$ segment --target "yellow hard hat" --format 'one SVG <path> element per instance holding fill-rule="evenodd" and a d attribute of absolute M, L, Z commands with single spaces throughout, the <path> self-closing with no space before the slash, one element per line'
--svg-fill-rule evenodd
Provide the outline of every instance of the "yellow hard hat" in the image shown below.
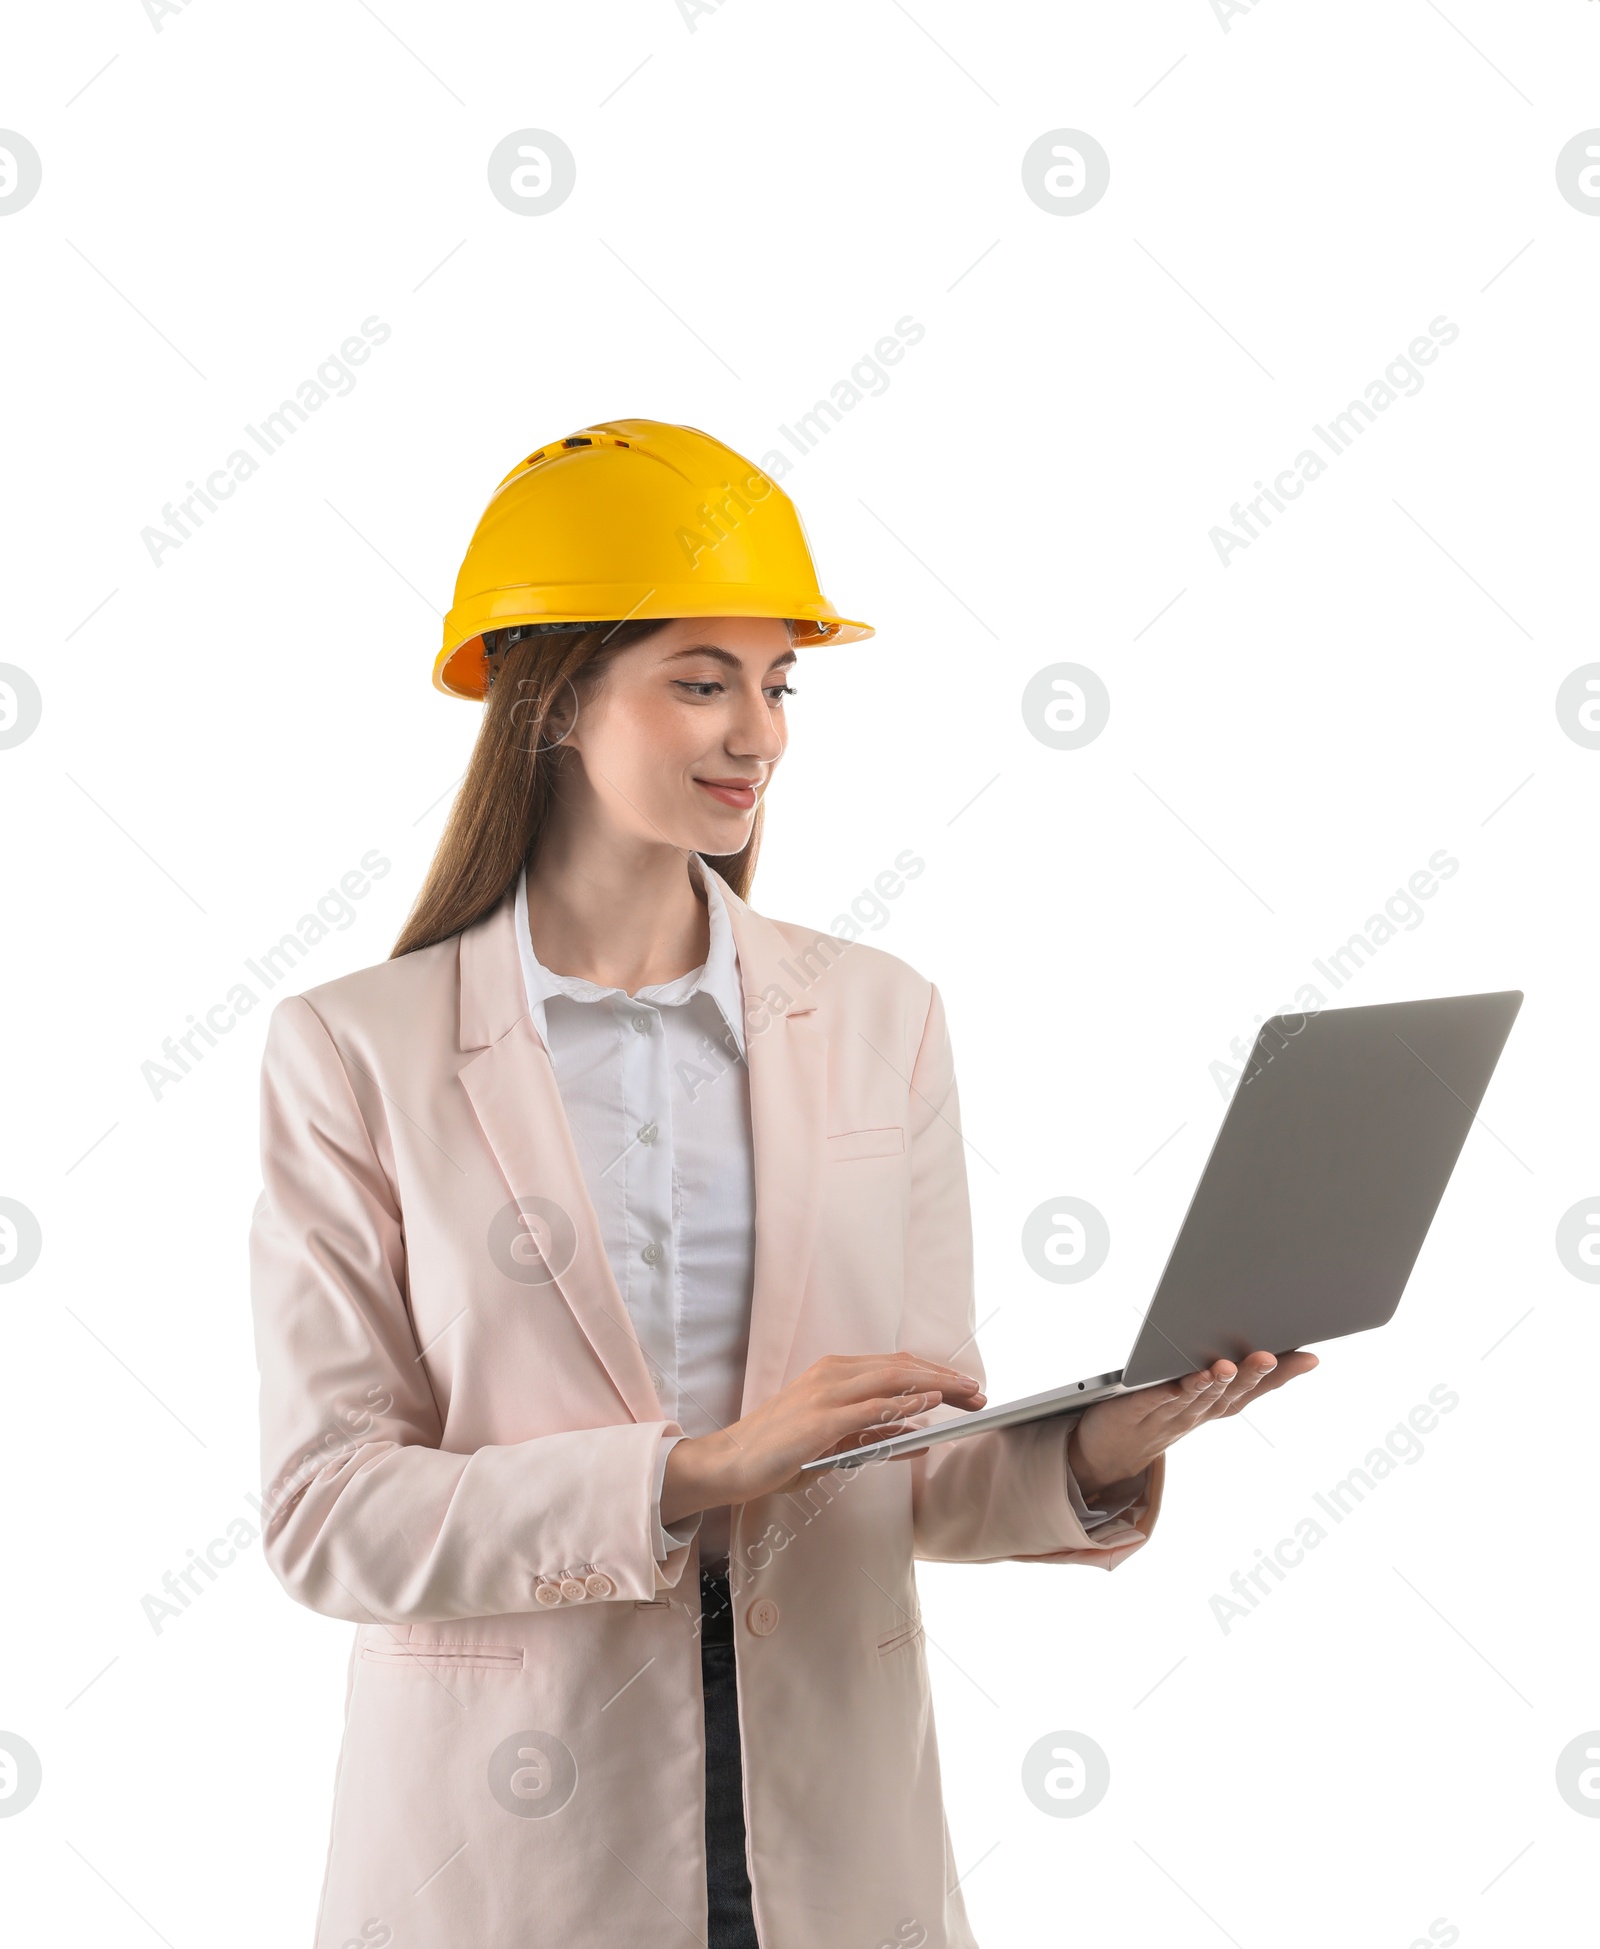
<path fill-rule="evenodd" d="M 871 626 L 839 616 L 821 591 L 802 523 L 791 500 L 766 473 L 722 443 L 693 428 L 635 418 L 590 426 L 532 452 L 506 475 L 480 518 L 461 568 L 432 678 L 436 689 L 477 700 L 486 694 L 483 631 L 518 625 L 740 616 L 794 619 L 796 645 L 863 640 L 874 633 Z"/>

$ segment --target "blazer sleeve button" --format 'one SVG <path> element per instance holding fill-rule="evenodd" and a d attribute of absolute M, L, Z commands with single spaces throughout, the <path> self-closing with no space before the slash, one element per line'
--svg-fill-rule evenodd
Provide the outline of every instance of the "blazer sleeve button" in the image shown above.
<path fill-rule="evenodd" d="M 779 1607 L 771 1598 L 761 1598 L 752 1603 L 746 1612 L 746 1623 L 753 1634 L 764 1637 L 770 1635 L 776 1630 L 779 1620 Z"/>
<path fill-rule="evenodd" d="M 575 1577 L 569 1576 L 563 1578 L 559 1586 L 559 1596 L 562 1601 L 578 1601 L 584 1599 L 587 1594 L 584 1583 Z"/>
<path fill-rule="evenodd" d="M 597 1572 L 587 1576 L 585 1580 L 585 1588 L 589 1597 L 598 1599 L 612 1596 L 615 1588 L 613 1581 L 602 1573 Z"/>
<path fill-rule="evenodd" d="M 535 1601 L 542 1607 L 551 1607 L 561 1603 L 561 1592 L 555 1584 L 548 1581 L 541 1580 L 536 1586 L 534 1593 Z"/>

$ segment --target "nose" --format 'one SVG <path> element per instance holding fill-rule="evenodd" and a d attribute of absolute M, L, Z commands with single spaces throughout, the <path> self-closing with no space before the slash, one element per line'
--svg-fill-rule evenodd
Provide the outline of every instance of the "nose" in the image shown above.
<path fill-rule="evenodd" d="M 768 765 L 776 763 L 786 747 L 786 730 L 781 714 L 773 711 L 758 688 L 752 696 L 742 696 L 740 709 L 725 733 L 724 743 L 730 759 L 746 759 Z"/>

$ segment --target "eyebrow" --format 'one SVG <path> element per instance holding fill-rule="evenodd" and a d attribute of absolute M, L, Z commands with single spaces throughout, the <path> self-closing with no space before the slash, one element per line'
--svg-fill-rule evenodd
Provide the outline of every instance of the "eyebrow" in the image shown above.
<path fill-rule="evenodd" d="M 743 669 L 742 659 L 717 645 L 690 645 L 663 658 L 663 663 L 694 656 L 708 657 L 734 670 Z M 798 661 L 797 654 L 791 647 L 767 665 L 768 672 Z"/>

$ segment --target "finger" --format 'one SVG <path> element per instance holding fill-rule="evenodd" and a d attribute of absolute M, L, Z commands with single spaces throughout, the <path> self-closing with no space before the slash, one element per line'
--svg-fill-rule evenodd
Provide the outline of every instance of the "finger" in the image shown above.
<path fill-rule="evenodd" d="M 928 1396 L 928 1406 L 935 1406 L 944 1403 L 967 1409 L 975 1409 L 985 1404 L 988 1397 L 981 1387 L 969 1379 L 958 1381 L 923 1377 L 913 1386 L 889 1398 L 904 1399 L 915 1393 Z"/>
<path fill-rule="evenodd" d="M 874 1440 L 881 1438 L 881 1431 L 887 1427 L 905 1428 L 912 1418 L 940 1404 L 941 1396 L 937 1389 L 920 1392 L 876 1397 L 865 1401 L 848 1404 L 832 1410 L 824 1419 L 824 1441 L 833 1442 L 851 1439 Z"/>
<path fill-rule="evenodd" d="M 854 1433 L 837 1442 L 823 1453 L 832 1455 L 849 1453 L 853 1450 L 912 1431 L 912 1423 L 905 1421 L 889 1421 Z"/>
<path fill-rule="evenodd" d="M 835 1357 L 817 1364 L 821 1369 L 833 1371 L 835 1380 L 847 1383 L 875 1377 L 886 1389 L 898 1383 L 903 1387 L 929 1386 L 943 1382 L 958 1382 L 974 1388 L 981 1385 L 977 1377 L 960 1368 L 906 1352 Z"/>
<path fill-rule="evenodd" d="M 1154 1413 L 1162 1419 L 1191 1425 L 1219 1399 L 1230 1375 L 1221 1378 L 1214 1369 L 1208 1367 L 1194 1372 L 1171 1384 L 1174 1391 Z M 1217 1369 L 1225 1365 L 1231 1369 L 1232 1363 L 1215 1363 Z"/>
<path fill-rule="evenodd" d="M 896 1359 L 873 1359 L 856 1372 L 836 1374 L 823 1382 L 823 1397 L 829 1405 L 844 1406 L 881 1397 L 933 1391 L 939 1399 L 962 1405 L 981 1403 L 988 1398 L 976 1378 L 920 1361 L 909 1365 Z"/>
<path fill-rule="evenodd" d="M 1177 1414 L 1169 1418 L 1169 1425 L 1180 1433 L 1186 1433 L 1224 1412 L 1228 1400 L 1238 1398 L 1234 1391 L 1238 1385 L 1239 1370 L 1232 1361 L 1220 1360 L 1188 1379 L 1195 1383 Z"/>
<path fill-rule="evenodd" d="M 864 1354 L 828 1356 L 814 1364 L 818 1369 L 847 1373 L 873 1370 L 910 1373 L 927 1371 L 948 1374 L 961 1373 L 961 1369 L 906 1350 L 898 1350 Z"/>
<path fill-rule="evenodd" d="M 1202 1419 L 1227 1418 L 1241 1411 L 1250 1401 L 1263 1391 L 1269 1391 L 1291 1375 L 1277 1377 L 1278 1357 L 1268 1352 L 1257 1349 L 1246 1357 L 1220 1396 L 1213 1398 Z"/>
<path fill-rule="evenodd" d="M 1254 1351 L 1238 1363 L 1225 1363 L 1234 1369 L 1221 1386 L 1208 1390 L 1200 1419 L 1205 1420 L 1227 1416 L 1245 1405 L 1276 1365 L 1276 1355 Z M 1215 1377 L 1224 1362 L 1213 1363 L 1211 1371 Z"/>
<path fill-rule="evenodd" d="M 931 1387 L 923 1390 L 897 1394 L 864 1405 L 862 1412 L 871 1416 L 862 1424 L 868 1427 L 876 1427 L 891 1420 L 907 1421 L 940 1406 L 944 1400 L 944 1391 L 937 1387 Z"/>
<path fill-rule="evenodd" d="M 1192 1397 L 1197 1376 L 1189 1375 L 1181 1379 L 1148 1386 L 1134 1391 L 1130 1398 L 1141 1402 L 1148 1414 L 1164 1420 L 1181 1409 Z M 1201 1377 L 1201 1385 L 1206 1384 Z"/>
<path fill-rule="evenodd" d="M 1273 1391 L 1319 1364 L 1316 1355 L 1297 1351 L 1279 1358 L 1274 1369 L 1264 1371 L 1261 1378 L 1252 1391 L 1251 1395 L 1235 1401 L 1224 1410 L 1230 1415 L 1248 1404 L 1248 1400 Z"/>
<path fill-rule="evenodd" d="M 936 1389 L 918 1392 L 872 1397 L 862 1401 L 845 1404 L 831 1412 L 828 1420 L 831 1426 L 856 1432 L 874 1429 L 892 1422 L 905 1422 L 939 1404 L 942 1397 Z"/>
<path fill-rule="evenodd" d="M 1234 1375 L 1229 1383 L 1229 1392 L 1235 1396 L 1252 1391 L 1277 1365 L 1276 1355 L 1257 1351 L 1248 1355 L 1238 1364 Z"/>
<path fill-rule="evenodd" d="M 1230 1398 L 1235 1398 L 1234 1391 L 1237 1384 L 1237 1375 L 1219 1376 L 1214 1374 L 1210 1384 L 1200 1391 L 1187 1422 L 1188 1427 L 1193 1428 L 1221 1414 Z"/>
<path fill-rule="evenodd" d="M 1252 1355 L 1239 1369 L 1203 1418 L 1208 1419 L 1228 1417 L 1245 1407 L 1255 1396 L 1273 1369 L 1259 1364 Z"/>
<path fill-rule="evenodd" d="M 947 1398 L 956 1394 L 983 1393 L 983 1384 L 978 1377 L 960 1368 L 914 1356 L 903 1374 L 902 1384 L 906 1387 L 943 1388 Z"/>

